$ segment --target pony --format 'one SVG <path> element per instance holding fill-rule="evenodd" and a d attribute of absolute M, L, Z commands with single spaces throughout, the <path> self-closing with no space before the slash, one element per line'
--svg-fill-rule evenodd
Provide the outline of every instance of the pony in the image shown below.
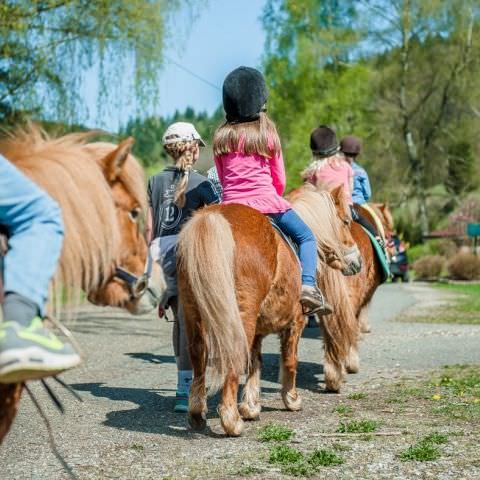
<path fill-rule="evenodd" d="M 201 430 L 206 427 L 207 397 L 207 366 L 210 394 L 223 386 L 221 403 L 218 410 L 225 433 L 230 436 L 240 436 L 244 427 L 244 420 L 257 419 L 261 411 L 260 398 L 260 376 L 262 339 L 268 334 L 275 333 L 279 335 L 281 344 L 281 360 L 282 398 L 287 410 L 295 411 L 301 409 L 301 399 L 296 389 L 297 356 L 298 344 L 305 322 L 304 315 L 300 304 L 301 276 L 299 263 L 293 251 L 271 225 L 266 216 L 247 206 L 231 204 L 210 206 L 196 212 L 180 233 L 177 252 L 178 284 L 181 302 L 185 311 L 186 329 L 194 375 L 189 402 L 189 423 L 194 430 Z M 311 225 L 318 241 L 321 257 L 346 273 L 355 273 L 360 267 L 360 257 L 349 230 L 351 219 L 349 210 L 342 200 L 344 196 L 340 188 L 329 194 L 323 195 L 307 190 L 296 193 L 291 199 L 292 205 Z M 337 347 L 347 355 L 350 342 L 348 331 L 345 339 L 337 339 Z M 245 373 L 246 377 L 241 403 L 237 407 L 237 398 L 240 376 Z M 331 335 L 348 327 L 333 324 L 329 326 Z"/>
<path fill-rule="evenodd" d="M 346 277 L 331 269 L 327 269 L 325 273 L 321 278 L 321 283 L 326 295 L 329 299 L 336 299 L 339 295 L 349 300 L 340 308 L 335 308 L 333 314 L 320 319 L 324 329 L 331 322 L 342 325 L 355 325 L 355 333 L 349 337 L 350 343 L 347 356 L 338 354 L 329 344 L 334 340 L 328 335 L 324 335 L 324 345 L 326 354 L 324 364 L 325 387 L 327 391 L 338 393 L 346 377 L 346 373 L 357 373 L 359 369 L 358 343 L 361 333 L 369 331 L 367 315 L 369 305 L 376 290 L 382 281 L 382 267 L 377 257 L 369 237 L 359 223 L 351 222 L 350 227 L 351 235 L 360 251 L 363 267 L 359 273 L 353 276 Z M 391 233 L 393 229 L 393 222 L 391 214 L 386 205 L 380 204 L 374 209 L 384 213 L 377 215 L 385 233 Z M 363 216 L 375 226 L 376 221 L 368 209 L 357 206 Z"/>
<path fill-rule="evenodd" d="M 0 141 L 0 152 L 57 201 L 61 208 L 65 229 L 64 243 L 58 268 L 53 283 L 53 289 L 72 298 L 76 292 L 83 290 L 91 302 L 98 305 L 107 305 L 124 308 L 135 314 L 145 313 L 156 305 L 158 299 L 152 297 L 151 287 L 162 293 L 167 289 L 159 267 L 153 265 L 151 278 L 145 270 L 150 270 L 147 244 L 141 232 L 139 222 L 146 209 L 146 189 L 143 171 L 137 160 L 130 154 L 133 139 L 129 138 L 117 145 L 103 142 L 87 143 L 95 132 L 69 134 L 58 138 L 52 138 L 33 124 L 24 129 L 18 130 Z M 22 391 L 22 384 L 0 384 L 0 443 L 8 431 L 15 416 Z"/>

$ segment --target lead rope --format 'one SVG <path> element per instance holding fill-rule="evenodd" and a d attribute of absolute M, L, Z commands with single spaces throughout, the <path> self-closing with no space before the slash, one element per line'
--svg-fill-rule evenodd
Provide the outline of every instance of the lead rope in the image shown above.
<path fill-rule="evenodd" d="M 27 384 L 23 382 L 23 387 L 28 394 L 37 411 L 44 422 L 48 433 L 48 441 L 50 448 L 59 462 L 60 462 L 63 468 L 71 479 L 78 480 L 79 478 L 72 469 L 72 468 L 64 459 L 57 446 L 51 425 L 49 420 L 37 399 Z M 41 382 L 50 397 L 58 409 L 64 414 L 64 408 L 60 401 L 48 385 L 45 380 L 41 380 Z M 56 377 L 53 377 L 54 379 L 72 393 L 71 387 L 67 387 L 64 382 Z M 75 393 L 73 396 L 83 402 L 83 401 L 79 395 Z"/>

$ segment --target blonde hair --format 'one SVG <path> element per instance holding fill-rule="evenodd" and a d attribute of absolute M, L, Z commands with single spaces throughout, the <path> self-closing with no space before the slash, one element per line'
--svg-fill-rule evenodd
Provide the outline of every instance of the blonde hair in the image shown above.
<path fill-rule="evenodd" d="M 316 177 L 318 172 L 324 168 L 328 166 L 335 168 L 340 167 L 342 162 L 347 162 L 342 153 L 339 152 L 335 154 L 328 157 L 322 157 L 318 155 L 313 154 L 312 162 L 308 165 L 306 169 L 301 172 L 302 179 L 316 185 Z"/>
<path fill-rule="evenodd" d="M 175 165 L 182 171 L 182 176 L 177 185 L 174 198 L 174 202 L 179 208 L 183 208 L 185 206 L 186 196 L 186 189 L 187 189 L 190 172 L 195 162 L 194 151 L 198 144 L 196 140 L 191 141 L 181 141 L 165 145 L 164 147 L 167 153 L 175 160 Z"/>
<path fill-rule="evenodd" d="M 274 122 L 263 112 L 261 112 L 258 120 L 250 122 L 236 123 L 230 123 L 226 122 L 219 127 L 214 134 L 213 143 L 213 151 L 215 158 L 233 152 L 240 152 L 248 155 L 257 154 L 271 159 L 275 154 L 279 154 L 281 150 L 280 140 Z"/>

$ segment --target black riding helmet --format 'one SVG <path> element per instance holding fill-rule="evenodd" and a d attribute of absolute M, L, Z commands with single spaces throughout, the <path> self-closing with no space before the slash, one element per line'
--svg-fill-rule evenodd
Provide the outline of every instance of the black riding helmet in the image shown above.
<path fill-rule="evenodd" d="M 226 118 L 229 123 L 238 123 L 254 121 L 258 119 L 260 112 L 264 109 L 268 96 L 268 91 L 265 80 L 261 72 L 253 68 L 242 66 L 237 68 L 228 74 L 223 84 L 223 104 L 226 114 Z"/>
<path fill-rule="evenodd" d="M 339 151 L 339 147 L 335 131 L 329 127 L 325 125 L 321 125 L 312 132 L 310 138 L 310 145 L 312 153 L 320 157 L 328 157 L 333 155 Z"/>
<path fill-rule="evenodd" d="M 362 146 L 361 140 L 357 136 L 350 135 L 343 138 L 340 143 L 340 150 L 345 154 L 351 156 L 356 156 L 360 154 Z"/>

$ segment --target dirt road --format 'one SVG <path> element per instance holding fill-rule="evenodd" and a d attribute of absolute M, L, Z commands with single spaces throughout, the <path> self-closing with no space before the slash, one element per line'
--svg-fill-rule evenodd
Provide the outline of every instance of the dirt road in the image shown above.
<path fill-rule="evenodd" d="M 210 403 L 209 424 L 213 431 L 209 434 L 192 434 L 186 427 L 185 416 L 172 413 L 175 384 L 175 368 L 170 339 L 172 325 L 152 318 L 135 318 L 110 310 L 92 310 L 82 313 L 73 330 L 86 351 L 88 363 L 64 377 L 86 401 L 81 405 L 62 393 L 68 413 L 61 417 L 48 403 L 40 385 L 31 387 L 46 406 L 61 454 L 78 479 L 241 478 L 282 478 L 280 470 L 266 461 L 268 449 L 256 439 L 259 428 L 269 422 L 286 424 L 295 430 L 296 443 L 307 449 L 326 444 L 321 432 L 334 432 L 340 420 L 334 409 L 353 402 L 351 392 L 362 392 L 358 409 L 360 416 L 375 413 L 384 426 L 405 429 L 406 437 L 392 441 L 381 437 L 346 445 L 345 464 L 318 474 L 316 478 L 449 478 L 480 478 L 480 463 L 456 462 L 450 458 L 448 464 L 437 463 L 435 468 L 397 462 L 393 453 L 400 445 L 407 445 L 415 431 L 415 406 L 411 417 L 405 411 L 384 413 L 381 405 L 374 411 L 372 399 L 394 381 L 407 376 L 415 379 L 424 370 L 448 364 L 479 363 L 480 327 L 455 325 L 415 324 L 392 320 L 419 300 L 437 302 L 439 295 L 426 286 L 385 285 L 378 291 L 371 309 L 372 332 L 361 345 L 361 374 L 351 376 L 341 395 L 325 395 L 322 390 L 321 358 L 322 352 L 318 329 L 306 329 L 301 344 L 298 384 L 304 401 L 304 410 L 299 413 L 285 412 L 278 393 L 278 343 L 275 337 L 269 338 L 265 345 L 264 365 L 262 377 L 263 413 L 259 422 L 249 423 L 242 439 L 223 438 L 215 410 L 215 398 Z M 24 396 L 16 424 L 0 450 L 0 479 L 70 479 L 48 445 L 46 429 L 29 399 Z"/>

